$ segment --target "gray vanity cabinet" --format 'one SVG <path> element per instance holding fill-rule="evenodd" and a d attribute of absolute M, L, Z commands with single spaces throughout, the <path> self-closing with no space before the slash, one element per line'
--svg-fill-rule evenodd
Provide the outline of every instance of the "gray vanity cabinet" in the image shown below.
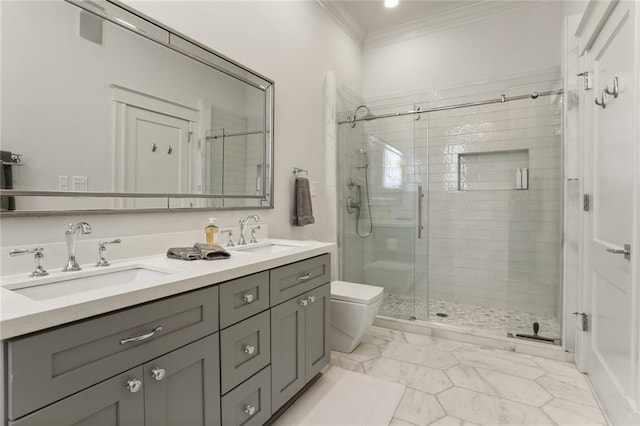
<path fill-rule="evenodd" d="M 190 425 L 212 426 L 220 424 L 220 385 L 218 332 L 149 362 L 144 365 L 144 401 L 145 425 L 151 426 Z"/>
<path fill-rule="evenodd" d="M 37 411 L 14 422 L 10 422 L 9 426 L 46 426 L 50 425 L 117 426 L 127 425 L 136 426 L 158 426 L 181 425 L 215 426 L 220 424 L 219 357 L 218 333 L 216 333 L 91 387 Z"/>
<path fill-rule="evenodd" d="M 325 254 L 207 287 L 22 336 L 4 342 L 6 390 L 2 423 L 9 426 L 92 425 L 170 426 L 175 425 L 226 426 L 263 424 L 329 363 L 330 255 Z"/>
<path fill-rule="evenodd" d="M 107 426 L 138 426 L 144 424 L 144 396 L 142 390 L 134 393 L 127 389 L 127 382 L 133 379 L 141 379 L 143 375 L 143 367 L 137 367 L 114 377 L 24 417 L 16 421 L 7 423 L 11 426 L 46 426 L 50 425 Z"/>
<path fill-rule="evenodd" d="M 319 287 L 272 308 L 271 312 L 272 340 L 271 370 L 272 388 L 272 411 L 274 412 L 293 396 L 329 362 L 330 356 L 329 340 L 330 290 L 330 284 L 327 283 Z"/>

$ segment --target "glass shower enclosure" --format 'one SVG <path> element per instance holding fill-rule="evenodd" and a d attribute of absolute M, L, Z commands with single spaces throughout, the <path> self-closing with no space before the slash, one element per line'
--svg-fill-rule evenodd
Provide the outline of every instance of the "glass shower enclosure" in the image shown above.
<path fill-rule="evenodd" d="M 338 135 L 339 168 L 338 213 L 339 225 L 339 279 L 384 287 L 385 293 L 378 315 L 403 319 L 414 319 L 479 330 L 490 334 L 509 335 L 558 344 L 561 336 L 562 194 L 561 106 L 563 101 L 556 73 L 481 87 L 441 90 L 427 102 L 378 103 L 366 106 L 360 100 L 343 97 Z M 483 102 L 495 98 L 496 89 L 505 94 L 494 102 Z M 430 111 L 422 114 L 396 114 L 417 110 Z"/>

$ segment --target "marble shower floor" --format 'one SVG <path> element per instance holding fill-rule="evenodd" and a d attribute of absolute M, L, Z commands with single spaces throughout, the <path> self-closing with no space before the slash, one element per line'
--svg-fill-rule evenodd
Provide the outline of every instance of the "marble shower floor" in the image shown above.
<path fill-rule="evenodd" d="M 428 312 L 428 321 L 482 330 L 494 334 L 505 336 L 509 333 L 533 334 L 533 323 L 538 322 L 540 326 L 539 335 L 552 338 L 560 338 L 561 334 L 560 324 L 556 316 L 545 316 L 510 310 L 450 302 L 440 300 L 415 297 L 415 310 L 417 318 L 425 320 L 426 312 Z M 414 315 L 413 302 L 413 297 L 385 293 L 378 314 L 391 317 L 406 319 Z M 438 313 L 447 315 L 446 317 L 438 316 Z"/>
<path fill-rule="evenodd" d="M 351 354 L 332 352 L 331 365 L 407 386 L 389 426 L 401 426 L 546 425 L 604 425 L 606 422 L 592 394 L 585 376 L 577 371 L 573 364 L 512 352 L 487 348 L 455 341 L 372 326 L 360 346 Z"/>

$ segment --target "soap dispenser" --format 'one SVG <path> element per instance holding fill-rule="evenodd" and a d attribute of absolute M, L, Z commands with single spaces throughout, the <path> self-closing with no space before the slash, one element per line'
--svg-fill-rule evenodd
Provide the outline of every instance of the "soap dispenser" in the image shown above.
<path fill-rule="evenodd" d="M 205 233 L 206 243 L 209 244 L 216 244 L 217 240 L 218 227 L 217 227 L 214 222 L 218 219 L 214 218 L 209 218 L 209 222 L 207 226 L 205 228 Z"/>

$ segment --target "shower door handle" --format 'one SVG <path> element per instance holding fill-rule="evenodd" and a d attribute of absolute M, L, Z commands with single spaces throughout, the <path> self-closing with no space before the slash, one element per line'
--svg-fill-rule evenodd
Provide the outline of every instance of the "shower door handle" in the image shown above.
<path fill-rule="evenodd" d="M 422 233 L 424 228 L 422 223 L 423 209 L 423 200 L 424 198 L 423 187 L 422 185 L 418 185 L 418 238 L 421 239 L 422 237 Z"/>

